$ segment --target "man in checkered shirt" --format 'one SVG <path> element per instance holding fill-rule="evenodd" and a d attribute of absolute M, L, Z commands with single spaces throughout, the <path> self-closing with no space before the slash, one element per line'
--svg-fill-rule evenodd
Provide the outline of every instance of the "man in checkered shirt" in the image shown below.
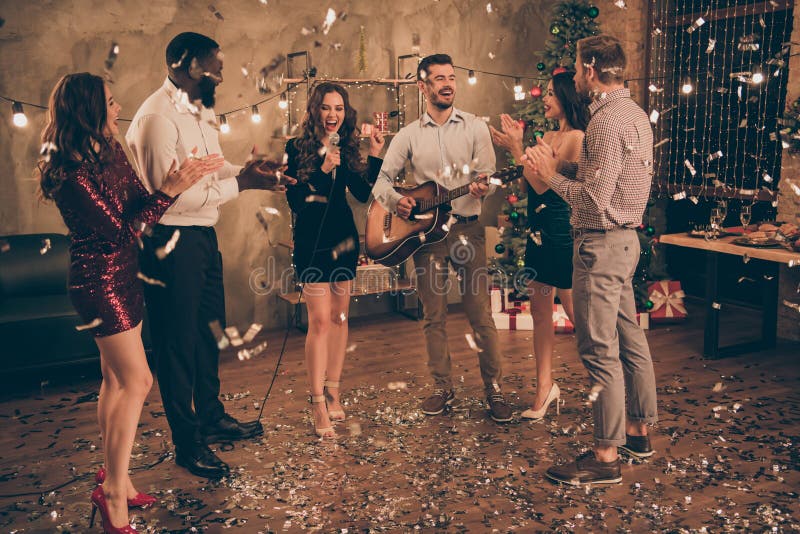
<path fill-rule="evenodd" d="M 591 379 L 594 422 L 594 448 L 570 463 L 549 468 L 546 474 L 551 480 L 575 485 L 621 482 L 618 448 L 635 457 L 648 457 L 654 453 L 647 432 L 647 425 L 657 421 L 656 391 L 653 367 L 647 340 L 637 321 L 632 279 L 640 256 L 640 246 L 635 227 L 640 225 L 650 191 L 652 174 L 653 138 L 648 116 L 630 97 L 630 91 L 622 85 L 626 59 L 620 42 L 613 37 L 601 35 L 578 40 L 575 81 L 577 91 L 593 99 L 589 107 L 591 115 L 578 164 L 559 161 L 551 148 L 540 141 L 537 146 L 526 150 L 526 172 L 545 183 L 570 204 L 574 239 L 573 297 L 579 353 Z"/>

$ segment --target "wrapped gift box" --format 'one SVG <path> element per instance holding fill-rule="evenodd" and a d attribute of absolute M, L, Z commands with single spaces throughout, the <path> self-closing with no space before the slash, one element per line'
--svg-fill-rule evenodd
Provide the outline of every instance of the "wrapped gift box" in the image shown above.
<path fill-rule="evenodd" d="M 553 324 L 555 333 L 560 334 L 569 334 L 574 333 L 575 329 L 574 325 L 569 319 L 561 304 L 554 304 L 553 309 Z"/>
<path fill-rule="evenodd" d="M 491 313 L 499 313 L 505 311 L 506 307 L 506 289 L 499 287 L 492 287 L 490 291 Z"/>
<path fill-rule="evenodd" d="M 680 281 L 663 280 L 654 282 L 648 287 L 648 294 L 649 300 L 653 302 L 653 307 L 649 312 L 650 318 L 654 324 L 661 323 L 679 322 L 685 320 L 687 316 L 687 312 L 683 300 L 685 293 L 681 290 Z"/>
<path fill-rule="evenodd" d="M 646 312 L 640 312 L 636 314 L 637 322 L 642 329 L 645 330 L 649 329 L 649 314 Z"/>
<path fill-rule="evenodd" d="M 533 330 L 533 321 L 532 316 L 528 313 L 522 313 L 520 309 L 512 308 L 500 313 L 492 313 L 493 320 L 497 329 L 508 330 Z"/>

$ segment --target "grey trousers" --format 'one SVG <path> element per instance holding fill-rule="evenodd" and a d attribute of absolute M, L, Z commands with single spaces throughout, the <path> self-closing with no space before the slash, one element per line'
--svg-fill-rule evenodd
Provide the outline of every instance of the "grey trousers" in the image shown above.
<path fill-rule="evenodd" d="M 625 444 L 625 421 L 652 423 L 657 422 L 656 390 L 653 365 L 646 337 L 637 322 L 632 280 L 640 255 L 639 241 L 635 230 L 618 230 L 606 233 L 587 233 L 574 240 L 573 300 L 575 313 L 578 348 L 583 363 L 588 372 L 592 388 L 596 385 L 602 387 L 593 408 L 595 446 L 612 447 Z"/>

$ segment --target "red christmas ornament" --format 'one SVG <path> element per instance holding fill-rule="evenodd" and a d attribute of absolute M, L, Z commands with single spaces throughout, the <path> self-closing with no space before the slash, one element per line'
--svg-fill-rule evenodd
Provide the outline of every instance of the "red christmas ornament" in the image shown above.
<path fill-rule="evenodd" d="M 558 67 L 554 69 L 552 74 L 555 76 L 556 75 L 567 72 L 567 69 L 564 67 Z"/>
<path fill-rule="evenodd" d="M 516 203 L 519 199 L 516 195 L 512 194 L 511 194 L 507 196 L 507 201 L 512 204 Z"/>
<path fill-rule="evenodd" d="M 526 124 L 524 120 L 522 119 L 520 119 L 517 121 L 521 129 L 522 128 L 524 130 L 526 126 Z"/>
<path fill-rule="evenodd" d="M 537 98 L 541 96 L 542 95 L 542 91 L 541 87 L 537 86 L 534 86 L 530 89 L 530 93 L 532 97 Z"/>

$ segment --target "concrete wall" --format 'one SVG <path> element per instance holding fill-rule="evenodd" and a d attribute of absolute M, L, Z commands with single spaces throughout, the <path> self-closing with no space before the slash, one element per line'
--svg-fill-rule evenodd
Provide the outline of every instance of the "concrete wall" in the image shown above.
<path fill-rule="evenodd" d="M 120 45 L 120 53 L 113 70 L 113 92 L 123 107 L 122 117 L 131 117 L 138 106 L 165 78 L 164 47 L 175 34 L 189 30 L 207 34 L 219 42 L 225 54 L 225 82 L 218 88 L 217 112 L 244 106 L 261 98 L 252 79 L 246 79 L 240 70 L 244 64 L 259 69 L 277 55 L 302 50 L 309 50 L 320 77 L 395 77 L 395 56 L 411 52 L 413 34 L 418 34 L 422 54 L 442 51 L 450 53 L 457 64 L 489 71 L 514 74 L 535 73 L 536 52 L 546 39 L 549 4 L 536 1 L 493 0 L 491 13 L 487 13 L 486 1 L 460 0 L 397 2 L 362 0 L 332 2 L 269 0 L 266 6 L 255 0 L 220 0 L 213 3 L 225 20 L 220 20 L 208 8 L 208 2 L 167 0 L 137 1 L 58 0 L 22 2 L 6 0 L 0 2 L 0 17 L 6 20 L 0 32 L 0 94 L 44 105 L 55 82 L 66 73 L 84 71 L 100 73 L 112 41 Z M 271 326 L 282 326 L 286 310 L 273 293 L 260 296 L 250 289 L 249 278 L 268 263 L 282 269 L 290 265 L 287 249 L 271 246 L 254 215 L 258 206 L 277 206 L 283 213 L 283 227 L 272 227 L 271 240 L 290 238 L 288 209 L 284 198 L 270 193 L 248 192 L 223 207 L 218 229 L 224 261 L 229 323 L 244 326 L 253 319 Z M 11 126 L 10 105 L 0 105 L 0 234 L 66 231 L 55 206 L 38 201 L 32 171 L 37 157 L 44 112 L 26 108 L 30 123 L 24 130 Z M 226 159 L 242 163 L 253 145 L 280 156 L 283 141 L 272 137 L 285 121 L 274 102 L 261 106 L 262 124 L 251 124 L 247 111 L 228 118 L 233 130 L 221 140 Z M 643 71 L 644 1 L 630 1 L 625 11 L 604 0 L 598 2 L 602 29 L 623 39 L 630 58 L 632 78 Z M 461 73 L 457 106 L 482 116 L 491 116 L 496 125 L 498 113 L 513 111 L 512 80 L 480 76 L 477 86 L 467 86 L 465 73 Z M 353 101 L 364 119 L 374 111 L 389 110 L 389 97 L 360 89 Z M 321 27 L 328 6 L 347 15 L 336 20 L 327 36 L 319 32 L 304 36 L 300 28 Z M 360 26 L 366 29 L 367 72 L 356 72 Z M 485 222 L 491 221 L 503 200 L 498 195 L 487 201 Z M 499 164 L 506 156 L 498 154 Z"/>

